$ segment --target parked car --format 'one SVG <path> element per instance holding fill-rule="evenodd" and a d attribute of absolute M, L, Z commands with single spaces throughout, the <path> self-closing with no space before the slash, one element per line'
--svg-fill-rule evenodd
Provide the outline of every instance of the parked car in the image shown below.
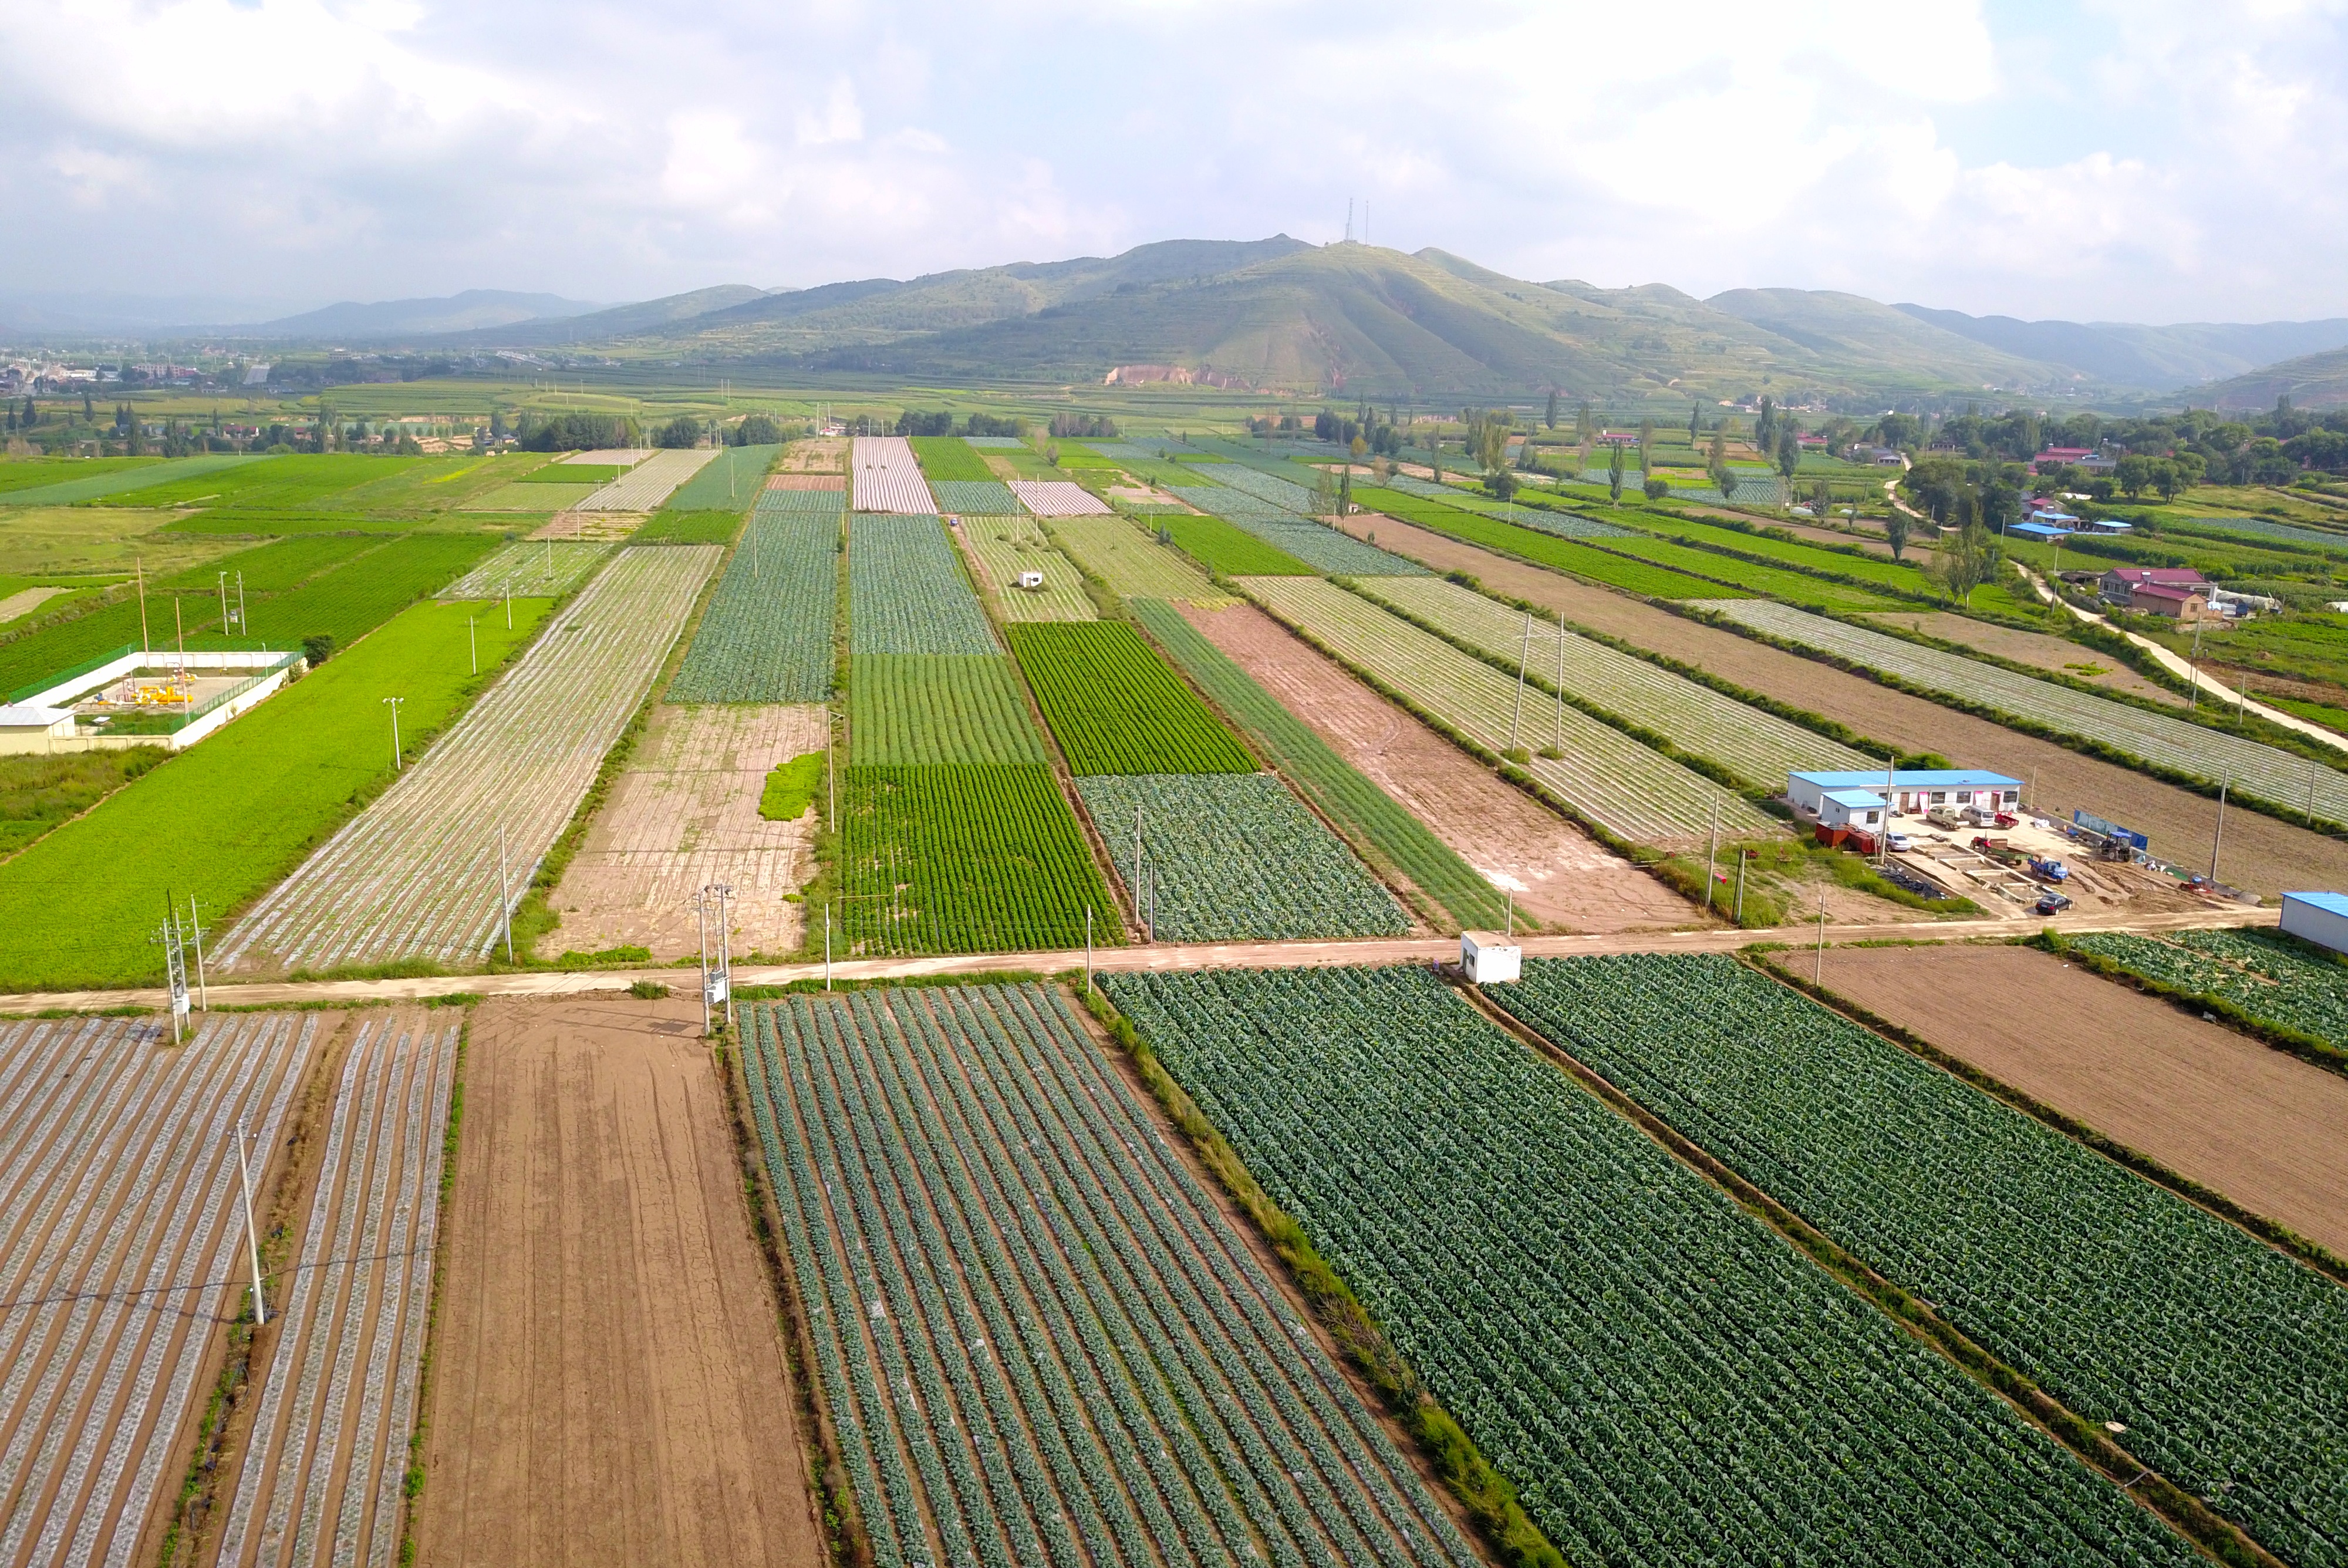
<path fill-rule="evenodd" d="M 2035 906 L 2036 913 L 2042 915 L 2052 915 L 2070 907 L 2074 902 L 2068 895 L 2049 889 L 2043 892 Z"/>
<path fill-rule="evenodd" d="M 1887 843 L 1889 850 L 1894 852 L 1904 852 L 1912 849 L 1912 841 L 1910 835 L 1904 831 L 1891 830 L 1887 835 Z"/>

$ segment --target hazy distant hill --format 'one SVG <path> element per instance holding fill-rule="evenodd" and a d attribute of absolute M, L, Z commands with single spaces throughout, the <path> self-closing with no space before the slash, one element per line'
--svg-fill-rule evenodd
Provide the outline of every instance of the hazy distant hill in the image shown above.
<path fill-rule="evenodd" d="M 2195 406 L 2228 410 L 2271 409 L 2280 397 L 2289 396 L 2296 407 L 2306 408 L 2332 408 L 2348 406 L 2348 346 L 2295 357 L 2218 382 L 2190 388 L 2185 396 Z"/>
<path fill-rule="evenodd" d="M 244 335 L 291 339 L 342 338 L 375 339 L 412 335 L 430 335 L 502 325 L 549 317 L 576 316 L 599 310 L 599 305 L 545 294 L 526 294 L 495 290 L 469 290 L 448 297 L 407 299 L 367 304 L 346 302 L 240 329 Z"/>
<path fill-rule="evenodd" d="M 1833 295 L 1872 311 L 1873 334 L 1791 335 L 1662 285 L 1619 290 L 1517 280 L 1436 249 L 1411 254 L 1357 243 L 1313 247 L 1283 235 L 1253 243 L 1178 242 L 1145 246 L 1111 258 L 960 271 L 908 281 L 870 280 L 769 295 L 644 334 L 640 346 L 693 356 L 922 377 L 1097 380 L 1117 364 L 1170 364 L 1226 372 L 1259 387 L 1385 396 L 1522 396 L 1553 387 L 1572 396 L 1715 398 L 1773 389 L 1781 397 L 1942 391 L 2044 382 L 2058 374 L 1912 322 L 1884 307 Z M 1787 296 L 1770 315 L 1784 326 L 1803 296 Z"/>
<path fill-rule="evenodd" d="M 2114 323 L 2026 322 L 2005 316 L 1974 316 L 1904 303 L 1892 308 L 1952 333 L 2012 354 L 2067 365 L 2102 382 L 2168 391 L 2240 374 L 2262 366 L 2348 346 L 2348 318 L 2258 324 L 2187 324 L 2161 326 Z"/>
<path fill-rule="evenodd" d="M 1713 296 L 1704 303 L 1804 348 L 1835 360 L 1852 360 L 1998 387 L 2037 387 L 2065 380 L 2103 379 L 2066 360 L 1987 345 L 1894 307 L 1847 293 L 1785 289 L 1739 289 Z"/>
<path fill-rule="evenodd" d="M 767 296 L 767 292 L 747 284 L 725 284 L 642 302 L 574 313 L 549 313 L 514 325 L 487 324 L 480 329 L 454 335 L 452 345 L 493 343 L 510 347 L 602 343 L 654 331 Z"/>

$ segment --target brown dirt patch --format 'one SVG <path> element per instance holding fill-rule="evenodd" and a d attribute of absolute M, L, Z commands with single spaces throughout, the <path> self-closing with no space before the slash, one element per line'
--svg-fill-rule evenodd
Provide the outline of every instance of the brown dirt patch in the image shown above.
<path fill-rule="evenodd" d="M 820 706 L 661 706 L 655 710 L 635 758 L 622 775 L 550 900 L 562 923 L 540 944 L 549 952 L 592 952 L 623 944 L 645 946 L 657 960 L 698 953 L 699 929 L 692 902 L 702 886 L 714 882 L 731 884 L 735 951 L 782 953 L 797 948 L 804 927 L 800 907 L 786 901 L 813 872 L 809 847 L 818 819 L 813 810 L 796 822 L 770 822 L 757 814 L 767 773 L 789 758 L 824 748 L 826 710 Z"/>
<path fill-rule="evenodd" d="M 1542 606 L 1586 627 L 1622 638 L 1633 645 L 1702 667 L 1746 688 L 1841 722 L 1863 735 L 1911 751 L 1934 751 L 1959 764 L 1993 768 L 2035 785 L 2028 798 L 2042 814 L 2066 819 L 2075 806 L 2147 834 L 2154 853 L 2205 870 L 2218 817 L 2215 801 L 2126 769 L 1724 630 L 1696 623 L 1630 596 L 1598 587 L 1377 514 L 1351 521 L 1376 529 L 1380 545 L 1440 570 L 1470 572 L 1497 592 Z M 2250 810 L 2228 811 L 2221 875 L 2230 882 L 2271 895 L 2288 887 L 2348 885 L 2348 845 Z"/>
<path fill-rule="evenodd" d="M 1546 926 L 1577 932 L 1611 932 L 1684 924 L 1695 913 L 1673 892 L 1500 778 L 1250 604 L 1218 610 L 1181 609 L 1200 631 L 1356 768 L 1409 810 L 1496 885 L 1514 888 L 1520 913 Z"/>
<path fill-rule="evenodd" d="M 2181 708 L 2184 699 L 2150 681 L 2109 655 L 2059 637 L 2000 626 L 1949 613 L 1904 611 L 1860 617 L 1863 622 L 1916 633 L 2073 678 L 2085 678 L 2096 685 Z M 2092 666 L 2104 672 L 2098 676 L 2073 666 Z"/>
<path fill-rule="evenodd" d="M 2007 945 L 1829 950 L 1824 981 L 1832 990 L 2068 1116 L 2338 1253 L 2348 1253 L 2348 1080 L 2039 951 Z"/>
<path fill-rule="evenodd" d="M 847 438 L 813 438 L 787 444 L 778 466 L 782 473 L 813 473 L 845 474 L 850 444 Z"/>
<path fill-rule="evenodd" d="M 753 1237 L 717 1069 L 698 1039 L 699 1005 L 591 997 L 553 1004 L 488 1003 L 474 1016 L 434 1359 L 427 1478 L 415 1522 L 421 1564 L 588 1563 L 817 1565 L 822 1561 L 774 1296 Z"/>

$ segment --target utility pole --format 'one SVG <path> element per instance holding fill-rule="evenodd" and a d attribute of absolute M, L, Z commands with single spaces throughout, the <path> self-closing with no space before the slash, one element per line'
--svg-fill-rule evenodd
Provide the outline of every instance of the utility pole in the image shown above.
<path fill-rule="evenodd" d="M 705 890 L 705 894 L 714 894 L 717 904 L 717 925 L 718 963 L 711 985 L 712 993 L 706 1002 L 723 1005 L 726 1026 L 730 1030 L 735 1026 L 735 1014 L 730 982 L 730 900 L 734 891 L 729 883 L 716 883 Z"/>
<path fill-rule="evenodd" d="M 1707 914 L 1713 908 L 1718 832 L 1719 793 L 1716 789 L 1713 795 L 1706 865 L 1704 910 Z"/>
<path fill-rule="evenodd" d="M 1753 851 L 1740 849 L 1737 859 L 1737 874 L 1732 919 L 1734 923 L 1741 927 L 1742 899 L 1746 866 Z"/>
<path fill-rule="evenodd" d="M 191 892 L 191 918 L 189 930 L 196 958 L 199 1006 L 208 1013 L 208 986 L 206 983 L 201 940 L 203 932 L 199 920 L 196 896 Z"/>
<path fill-rule="evenodd" d="M 477 637 L 475 629 L 477 617 L 469 614 L 469 649 L 471 664 L 471 673 L 477 676 L 479 671 Z"/>
<path fill-rule="evenodd" d="M 2218 882 L 2219 868 L 2228 794 L 2230 787 L 2230 772 L 2229 771 L 2221 783 L 2212 853 L 2211 866 L 2209 877 L 2209 882 L 2214 884 Z"/>
<path fill-rule="evenodd" d="M 830 906 L 827 901 L 824 910 L 824 981 L 826 993 L 831 991 L 831 942 L 832 922 Z"/>
<path fill-rule="evenodd" d="M 1822 883 L 1819 888 L 1818 938 L 1814 980 L 1814 984 L 1822 987 L 1823 956 L 1826 941 L 1827 915 L 1827 903 L 1825 888 Z"/>
<path fill-rule="evenodd" d="M 139 605 L 141 632 L 140 646 L 143 656 L 151 651 L 151 637 L 149 630 L 147 606 L 143 575 L 143 557 L 135 557 L 134 567 Z"/>
<path fill-rule="evenodd" d="M 390 708 L 394 761 L 396 773 L 402 771 L 401 750 L 398 727 L 398 709 L 405 698 L 400 696 L 386 696 L 381 700 Z"/>
<path fill-rule="evenodd" d="M 249 634 L 249 618 L 246 608 L 243 573 L 240 569 L 237 573 L 239 591 L 237 611 L 237 624 L 241 634 Z"/>
<path fill-rule="evenodd" d="M 1525 614 L 1520 646 L 1519 676 L 1507 749 L 1512 750 L 1516 748 L 1521 713 L 1529 656 L 1531 623 L 1529 612 Z"/>
<path fill-rule="evenodd" d="M 225 631 L 230 623 L 225 591 L 226 570 L 217 572 L 220 609 L 223 631 Z"/>
<path fill-rule="evenodd" d="M 707 890 L 705 886 L 695 897 L 695 904 L 696 914 L 700 953 L 701 995 L 704 1014 L 704 1037 L 711 1034 L 710 1020 L 711 985 L 707 921 Z"/>
<path fill-rule="evenodd" d="M 186 1025 L 191 1008 L 185 965 L 184 938 L 177 921 L 175 903 L 167 892 L 167 919 L 151 940 L 164 949 L 167 975 L 167 983 L 174 1045 L 183 1044 Z"/>
<path fill-rule="evenodd" d="M 1562 718 L 1566 639 L 1565 621 L 1560 612 L 1558 622 L 1557 646 L 1556 707 L 1555 720 L 1556 731 L 1554 744 L 1560 753 L 1563 749 Z"/>
<path fill-rule="evenodd" d="M 267 1319 L 263 1277 L 258 1257 L 257 1233 L 253 1218 L 245 1124 L 240 1119 L 236 1130 L 236 1138 L 257 1327 L 265 1326 Z"/>
<path fill-rule="evenodd" d="M 1091 995 L 1093 989 L 1093 978 L 1094 908 L 1088 903 L 1086 913 L 1086 926 L 1085 972 L 1085 984 L 1086 995 Z"/>
<path fill-rule="evenodd" d="M 1154 939 L 1148 930 L 1143 909 L 1143 890 L 1141 879 L 1141 870 L 1143 848 L 1143 824 L 1141 805 L 1137 801 L 1136 809 L 1134 836 L 1133 872 L 1130 885 L 1137 918 L 1144 920 L 1145 939 Z"/>

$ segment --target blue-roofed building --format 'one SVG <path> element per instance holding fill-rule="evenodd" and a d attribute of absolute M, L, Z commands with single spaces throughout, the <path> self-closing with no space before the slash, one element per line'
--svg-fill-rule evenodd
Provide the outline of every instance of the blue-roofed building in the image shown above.
<path fill-rule="evenodd" d="M 2281 896 L 2282 908 L 2281 930 L 2335 952 L 2348 953 L 2348 895 L 2327 892 L 2285 892 Z"/>
<path fill-rule="evenodd" d="M 2044 522 L 2033 521 L 2013 524 L 2009 532 L 2038 542 L 2049 542 L 2070 537 L 2075 531 Z"/>
<path fill-rule="evenodd" d="M 2021 780 L 1986 769 L 1945 769 L 1849 770 L 1797 771 L 1789 773 L 1787 798 L 1798 812 L 1824 822 L 1829 796 L 1838 791 L 1858 790 L 1871 793 L 1879 807 L 1888 799 L 1891 810 L 1902 814 L 1922 814 L 1936 806 L 1962 809 L 1982 808 L 2011 812 L 2019 808 Z"/>
<path fill-rule="evenodd" d="M 1827 828 L 1851 828 L 1874 832 L 1883 826 L 1886 802 L 1883 797 L 1868 789 L 1854 787 L 1825 790 L 1817 814 L 1819 826 Z"/>

